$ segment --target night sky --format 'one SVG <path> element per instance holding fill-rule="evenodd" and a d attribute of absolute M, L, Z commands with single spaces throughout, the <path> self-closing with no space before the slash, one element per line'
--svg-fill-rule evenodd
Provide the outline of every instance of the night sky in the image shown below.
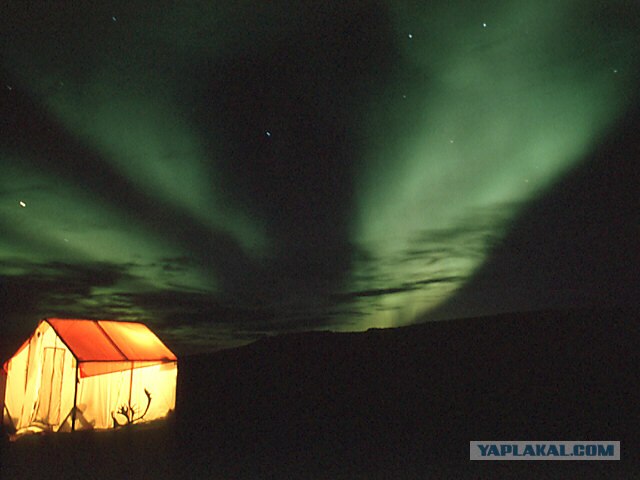
<path fill-rule="evenodd" d="M 638 191 L 640 142 L 640 2 L 620 0 L 462 1 L 415 2 L 221 1 L 128 2 L 7 2 L 0 16 L 0 326 L 5 332 L 28 334 L 43 315 L 146 321 L 182 353 L 234 344 L 279 331 L 316 329 L 355 330 L 519 310 L 635 304 L 638 289 L 640 223 Z"/>

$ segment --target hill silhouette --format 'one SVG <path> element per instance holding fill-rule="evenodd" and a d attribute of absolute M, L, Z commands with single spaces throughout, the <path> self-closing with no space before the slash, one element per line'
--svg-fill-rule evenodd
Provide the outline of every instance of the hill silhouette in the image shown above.
<path fill-rule="evenodd" d="M 640 317 L 636 311 L 610 310 L 584 310 L 509 314 L 355 333 L 310 332 L 267 337 L 245 347 L 180 358 L 176 416 L 161 426 L 103 433 L 73 434 L 21 440 L 4 446 L 2 461 L 17 478 L 30 478 L 68 465 L 66 472 L 91 472 L 91 478 L 177 478 L 496 478 L 517 476 L 521 478 L 627 478 L 638 468 L 638 382 Z M 470 440 L 621 440 L 621 462 L 469 462 Z"/>

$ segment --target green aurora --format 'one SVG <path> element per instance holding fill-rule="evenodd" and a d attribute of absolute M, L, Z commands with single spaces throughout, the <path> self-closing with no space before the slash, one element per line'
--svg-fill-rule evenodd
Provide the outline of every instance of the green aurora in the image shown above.
<path fill-rule="evenodd" d="M 59 133 L 37 141 L 5 141 L 0 152 L 0 273 L 6 281 L 23 275 L 55 278 L 64 266 L 119 269 L 113 281 L 97 282 L 66 300 L 61 292 L 40 297 L 34 312 L 151 319 L 180 318 L 172 330 L 176 336 L 189 334 L 191 301 L 203 302 L 197 314 L 207 314 L 206 303 L 243 306 L 269 318 L 244 324 L 225 318 L 211 318 L 206 327 L 219 332 L 259 332 L 282 328 L 326 328 L 353 330 L 409 324 L 453 295 L 479 268 L 522 210 L 567 174 L 597 145 L 624 111 L 637 79 L 640 41 L 628 18 L 640 12 L 627 2 L 563 1 L 505 2 L 445 2 L 429 7 L 400 2 L 342 7 L 318 15 L 318 8 L 306 3 L 294 8 L 282 2 L 260 7 L 241 2 L 205 7 L 190 1 L 154 14 L 136 2 L 100 8 L 44 6 L 39 13 L 16 6 L 1 27 L 12 31 L 3 39 L 3 68 L 9 74 L 4 96 L 22 94 L 38 107 L 38 122 L 55 122 Z M 206 113 L 213 119 L 205 130 L 199 120 L 208 79 L 197 72 L 213 70 L 235 58 L 259 57 L 301 42 L 323 47 L 321 18 L 357 36 L 363 11 L 378 8 L 380 41 L 388 44 L 383 66 L 371 66 L 353 81 L 357 99 L 339 98 L 335 102 L 350 104 L 345 134 L 351 147 L 349 201 L 335 218 L 347 224 L 339 243 L 350 251 L 339 270 L 306 287 L 303 279 L 322 277 L 322 255 L 331 255 L 332 245 L 301 267 L 284 267 L 283 251 L 305 240 L 299 234 L 288 244 L 283 226 L 223 165 L 230 150 L 228 135 L 213 106 Z M 273 143 L 290 134 L 275 120 L 248 134 Z M 186 300 L 158 304 L 140 302 L 135 295 L 181 297 Z M 92 177 L 88 169 L 98 160 L 110 175 Z M 353 91 L 336 85 L 336 96 Z M 296 92 L 315 88 L 313 80 Z M 300 138 L 288 138 L 286 146 L 298 143 Z M 72 139 L 73 147 L 55 145 Z M 322 162 L 322 154 L 305 161 Z M 330 99 L 330 91 L 314 98 Z M 317 248 L 313 241 L 300 250 Z"/>
<path fill-rule="evenodd" d="M 637 37 L 626 31 L 614 37 L 597 23 L 606 13 L 601 5 L 577 2 L 503 2 L 462 17 L 455 8 L 432 11 L 416 7 L 393 8 L 402 60 L 415 76 L 428 81 L 408 84 L 403 91 L 394 86 L 382 94 L 384 100 L 369 108 L 366 145 L 358 182 L 358 205 L 353 229 L 355 241 L 368 247 L 382 262 L 374 277 L 402 279 L 409 283 L 431 278 L 459 278 L 383 299 L 384 308 L 372 318 L 366 318 L 360 326 L 393 326 L 405 323 L 449 296 L 483 261 L 492 243 L 467 227 L 474 224 L 482 231 L 491 231 L 490 241 L 497 240 L 522 207 L 538 197 L 597 144 L 626 106 L 637 65 L 633 63 Z M 460 232 L 446 256 L 434 255 L 439 233 Z M 426 241 L 430 244 L 421 255 L 405 255 Z"/>

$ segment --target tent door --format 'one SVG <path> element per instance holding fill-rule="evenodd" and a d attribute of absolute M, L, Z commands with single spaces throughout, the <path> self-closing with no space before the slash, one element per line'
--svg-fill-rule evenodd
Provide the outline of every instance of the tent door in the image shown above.
<path fill-rule="evenodd" d="M 38 396 L 38 406 L 36 416 L 36 420 L 46 425 L 55 426 L 60 423 L 60 411 L 65 350 L 61 348 L 45 348 L 42 369 L 41 383 Z"/>

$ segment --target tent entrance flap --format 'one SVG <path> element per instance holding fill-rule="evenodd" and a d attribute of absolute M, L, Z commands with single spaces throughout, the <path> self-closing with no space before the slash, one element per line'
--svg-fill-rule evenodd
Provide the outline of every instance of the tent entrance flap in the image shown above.
<path fill-rule="evenodd" d="M 65 350 L 61 348 L 44 348 L 41 383 L 38 396 L 38 407 L 36 413 L 36 421 L 40 422 L 46 425 L 57 425 L 60 420 L 61 398 L 63 379 Z"/>

